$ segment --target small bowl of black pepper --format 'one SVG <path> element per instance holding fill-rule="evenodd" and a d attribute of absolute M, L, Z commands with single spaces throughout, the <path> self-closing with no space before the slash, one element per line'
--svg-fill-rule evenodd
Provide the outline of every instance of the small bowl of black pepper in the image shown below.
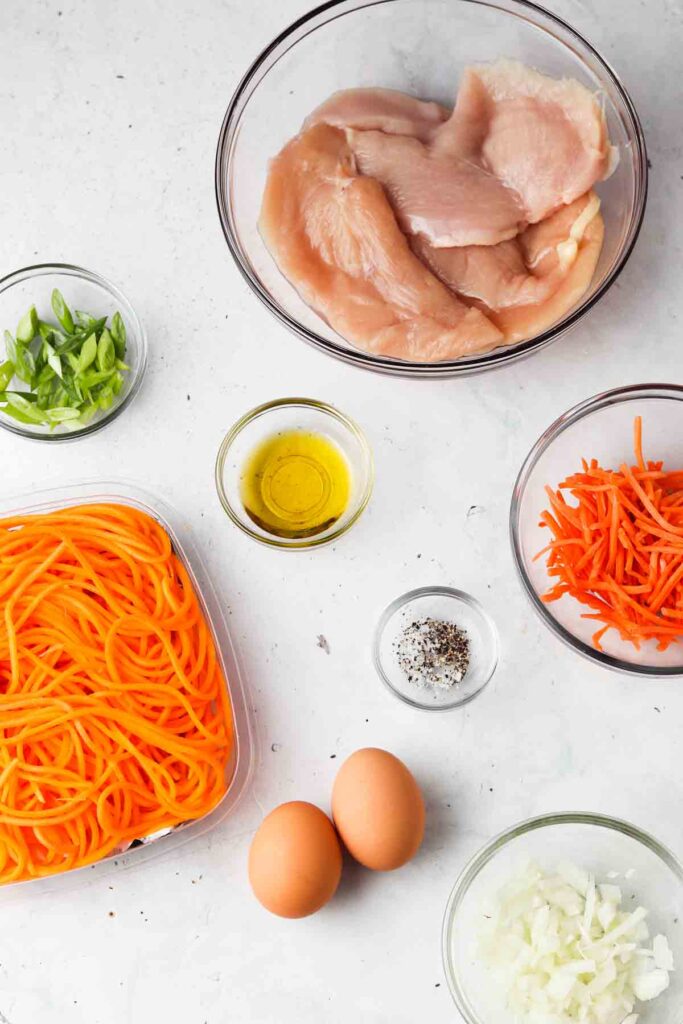
<path fill-rule="evenodd" d="M 375 633 L 373 648 L 374 662 L 381 680 L 393 694 L 405 703 L 417 709 L 443 711 L 463 706 L 480 694 L 491 678 L 498 662 L 498 634 L 494 622 L 476 598 L 462 591 L 447 587 L 426 587 L 411 591 L 394 600 L 382 614 Z"/>

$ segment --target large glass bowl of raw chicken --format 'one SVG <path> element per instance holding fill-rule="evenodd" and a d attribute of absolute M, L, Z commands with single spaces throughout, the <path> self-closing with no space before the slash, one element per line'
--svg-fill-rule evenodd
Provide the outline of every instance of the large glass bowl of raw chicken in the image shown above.
<path fill-rule="evenodd" d="M 520 358 L 561 337 L 595 305 L 619 275 L 637 239 L 646 201 L 647 161 L 641 126 L 625 87 L 591 45 L 557 17 L 523 0 L 386 0 L 382 3 L 337 0 L 309 13 L 276 38 L 249 69 L 231 102 L 221 128 L 216 163 L 216 189 L 220 216 L 227 243 L 245 278 L 267 308 L 296 335 L 338 359 L 379 372 L 427 379 L 477 372 Z"/>

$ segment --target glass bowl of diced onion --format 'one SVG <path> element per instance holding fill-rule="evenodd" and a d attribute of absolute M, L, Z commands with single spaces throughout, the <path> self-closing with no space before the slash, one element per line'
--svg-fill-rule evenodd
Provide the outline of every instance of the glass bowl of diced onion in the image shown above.
<path fill-rule="evenodd" d="M 653 837 L 627 822 L 600 815 L 576 813 L 541 816 L 519 824 L 491 840 L 464 868 L 448 900 L 443 927 L 443 963 L 451 992 L 465 1024 L 563 1024 L 577 1020 L 590 1024 L 661 1024 L 682 1024 L 683 1012 L 683 868 L 677 858 Z"/>

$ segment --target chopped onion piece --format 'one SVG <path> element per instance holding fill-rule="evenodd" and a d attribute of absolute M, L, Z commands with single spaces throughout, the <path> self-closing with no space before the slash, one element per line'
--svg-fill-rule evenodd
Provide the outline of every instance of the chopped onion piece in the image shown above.
<path fill-rule="evenodd" d="M 604 934 L 597 944 L 603 946 L 613 943 L 615 939 L 627 934 L 635 930 L 637 936 L 640 932 L 635 927 L 645 920 L 648 911 L 642 907 L 638 907 L 635 911 L 628 915 L 624 916 L 619 924 L 614 929 L 606 930 Z"/>
<path fill-rule="evenodd" d="M 669 972 L 655 967 L 654 970 L 637 975 L 633 980 L 633 990 L 637 998 L 643 1001 L 649 1001 L 656 998 L 669 987 Z"/>
<path fill-rule="evenodd" d="M 598 919 L 603 930 L 607 930 L 617 914 L 617 905 L 612 902 L 603 902 L 598 910 Z"/>
<path fill-rule="evenodd" d="M 587 891 L 591 878 L 589 874 L 570 862 L 562 862 L 558 867 L 558 874 L 581 895 L 585 895 Z"/>
<path fill-rule="evenodd" d="M 669 972 L 674 970 L 674 965 L 673 954 L 665 935 L 656 935 L 653 941 L 653 952 L 656 967 Z"/>
<path fill-rule="evenodd" d="M 596 890 L 594 878 L 591 875 L 586 895 L 586 901 L 584 911 L 583 928 L 587 938 L 589 936 L 592 925 L 596 907 Z"/>

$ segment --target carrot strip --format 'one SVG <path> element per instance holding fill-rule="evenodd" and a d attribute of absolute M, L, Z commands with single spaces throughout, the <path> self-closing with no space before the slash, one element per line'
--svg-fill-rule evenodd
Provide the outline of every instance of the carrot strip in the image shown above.
<path fill-rule="evenodd" d="M 634 450 L 638 468 L 644 471 L 646 467 L 643 455 L 642 438 L 642 417 L 638 416 L 634 420 Z"/>

